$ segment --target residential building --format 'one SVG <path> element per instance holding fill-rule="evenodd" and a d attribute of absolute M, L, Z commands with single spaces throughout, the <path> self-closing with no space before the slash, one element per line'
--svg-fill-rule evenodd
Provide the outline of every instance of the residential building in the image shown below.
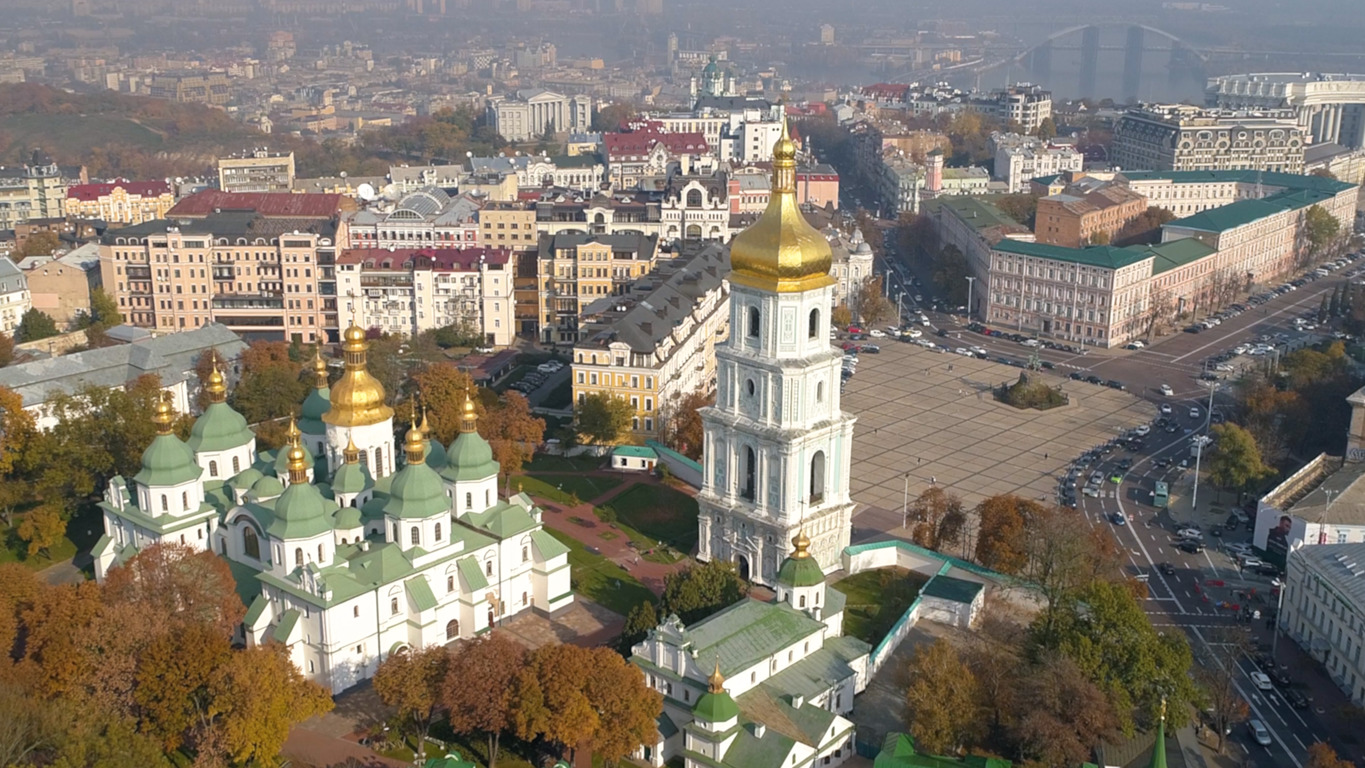
<path fill-rule="evenodd" d="M 433 165 L 424 166 L 391 166 L 389 170 L 389 178 L 397 194 L 401 195 L 425 188 L 436 187 L 446 190 L 454 190 L 461 187 L 462 178 L 468 175 L 469 171 L 462 165 L 453 164 L 445 165 Z"/>
<path fill-rule="evenodd" d="M 711 154 L 711 148 L 700 133 L 666 133 L 655 130 L 641 130 L 628 133 L 603 133 L 604 159 L 607 165 L 608 180 L 615 191 L 636 189 L 644 177 L 665 175 L 671 164 L 680 163 L 685 172 L 689 172 Z"/>
<path fill-rule="evenodd" d="M 468 248 L 480 244 L 479 216 L 481 201 L 467 195 L 452 196 L 440 188 L 433 186 L 406 193 L 391 205 L 370 204 L 364 208 L 345 215 L 349 246 L 357 249 Z"/>
<path fill-rule="evenodd" d="M 1111 164 L 1123 169 L 1162 171 L 1218 171 L 1244 169 L 1302 174 L 1307 137 L 1291 112 L 1264 113 L 1211 110 L 1185 105 L 1148 105 L 1127 111 L 1116 123 L 1109 157 Z"/>
<path fill-rule="evenodd" d="M 470 171 L 477 176 L 495 174 L 514 174 L 520 188 L 556 187 L 585 191 L 591 194 L 599 189 L 604 179 L 605 166 L 596 154 L 580 154 L 550 157 L 531 155 L 480 157 L 470 158 Z"/>
<path fill-rule="evenodd" d="M 1359 74 L 1294 72 L 1290 73 L 1257 73 L 1226 75 L 1209 78 L 1206 90 L 1206 104 L 1211 108 L 1234 110 L 1292 110 L 1307 142 L 1314 144 L 1332 143 L 1354 149 L 1365 147 L 1365 77 Z"/>
<path fill-rule="evenodd" d="M 534 202 L 537 232 L 542 235 L 572 232 L 599 234 L 612 234 L 620 232 L 635 232 L 658 236 L 662 226 L 662 215 L 659 194 L 636 192 L 615 196 L 605 193 L 590 196 L 578 195 L 568 191 L 547 190 Z"/>
<path fill-rule="evenodd" d="M 699 559 L 736 562 L 741 578 L 765 585 L 779 585 L 786 543 L 799 534 L 811 556 L 811 572 L 816 576 L 839 569 L 839 555 L 849 543 L 852 505 L 848 492 L 854 417 L 840 410 L 839 369 L 842 352 L 829 344 L 828 332 L 836 282 L 830 274 L 833 258 L 828 241 L 805 220 L 795 197 L 795 145 L 784 133 L 774 149 L 774 181 L 770 204 L 758 221 L 730 241 L 730 335 L 717 349 L 717 402 L 704 411 L 703 485 L 699 494 Z"/>
<path fill-rule="evenodd" d="M 955 246 L 965 257 L 973 280 L 968 312 L 969 316 L 985 317 L 986 301 L 983 290 L 988 284 L 992 260 L 992 249 L 996 243 L 1008 238 L 1032 241 L 1034 236 L 1028 229 L 1012 219 L 992 203 L 969 196 L 942 196 L 925 203 L 924 210 L 931 223 L 937 247 Z"/>
<path fill-rule="evenodd" d="M 670 174 L 664 182 L 659 208 L 661 240 L 667 242 L 707 240 L 718 242 L 728 241 L 730 237 L 730 208 L 728 200 L 728 176 L 723 172 L 708 174 L 685 174 L 676 172 Z"/>
<path fill-rule="evenodd" d="M 539 240 L 537 229 L 537 206 L 530 202 L 491 202 L 485 202 L 478 215 L 482 241 L 489 248 L 509 249 L 511 256 L 511 268 L 513 276 L 513 301 L 514 333 L 532 338 L 538 337 L 540 311 L 537 273 Z"/>
<path fill-rule="evenodd" d="M 1128 223 L 1143 214 L 1148 206 L 1147 199 L 1131 190 L 1124 181 L 1103 180 L 1093 177 L 1081 177 L 1059 193 L 1040 198 L 1037 203 L 1034 231 L 1038 242 L 1075 248 L 1097 243 L 1104 244 L 1111 242 Z"/>
<path fill-rule="evenodd" d="M 839 231 L 831 228 L 825 231 L 826 237 L 830 244 L 832 255 L 831 275 L 836 280 L 833 303 L 833 307 L 849 303 L 867 279 L 873 275 L 874 254 L 870 245 L 865 240 L 860 230 L 855 229 L 851 236 L 846 237 Z"/>
<path fill-rule="evenodd" d="M 334 266 L 338 239 L 344 239 L 344 225 L 338 213 L 341 195 L 234 195 L 212 191 L 186 198 L 173 208 L 168 218 L 108 231 L 101 240 L 102 286 L 115 298 L 128 323 L 160 331 L 181 330 L 218 322 L 250 338 L 315 342 L 335 337 L 338 328 Z"/>
<path fill-rule="evenodd" d="M 694 254 L 662 261 L 623 295 L 596 302 L 584 312 L 578 340 L 572 351 L 573 400 L 580 403 L 587 395 L 602 393 L 629 401 L 635 410 L 628 442 L 639 444 L 658 435 L 668 403 L 695 391 L 709 392 L 715 387 L 716 367 L 715 347 L 728 336 L 729 312 L 729 291 L 724 279 L 729 270 L 728 251 L 715 243 L 697 249 Z"/>
<path fill-rule="evenodd" d="M 574 232 L 541 235 L 537 254 L 538 310 L 542 340 L 548 343 L 573 343 L 579 340 L 580 317 L 589 304 L 602 298 L 622 295 L 637 280 L 653 270 L 660 255 L 658 237 L 628 231 L 612 234 L 593 234 Z"/>
<path fill-rule="evenodd" d="M 0 229 L 15 229 L 17 225 L 30 219 L 63 218 L 67 191 L 71 185 L 88 182 L 85 167 L 59 166 L 40 151 L 34 151 L 30 164 L 0 168 Z"/>
<path fill-rule="evenodd" d="M 212 351 L 224 361 L 226 375 L 236 370 L 235 361 L 247 345 L 234 333 L 222 325 L 207 325 L 194 330 L 149 337 L 129 343 L 15 364 L 0 369 L 0 386 L 13 390 L 21 397 L 24 409 L 32 414 L 37 428 L 46 431 L 57 425 L 58 419 L 49 403 L 59 396 L 73 395 L 88 387 L 123 388 L 143 375 L 157 375 L 164 392 L 174 406 L 187 413 L 199 392 L 194 366 L 202 354 Z"/>
<path fill-rule="evenodd" d="M 187 71 L 176 73 L 160 73 L 152 74 L 143 81 L 139 90 L 145 95 L 157 98 L 183 103 L 197 103 L 223 107 L 231 100 L 232 94 L 231 86 L 227 73 L 220 71 Z"/>
<path fill-rule="evenodd" d="M 0 330 L 12 337 L 27 311 L 32 307 L 31 295 L 25 274 L 17 266 L 9 257 L 0 257 Z"/>
<path fill-rule="evenodd" d="M 797 199 L 803 204 L 822 208 L 827 207 L 837 210 L 839 206 L 840 176 L 831 164 L 817 163 L 812 165 L 798 169 L 796 178 L 797 184 Z"/>
<path fill-rule="evenodd" d="M 110 569 L 157 542 L 175 542 L 221 555 L 233 565 L 240 591 L 251 596 L 243 622 L 247 646 L 280 644 L 303 676 L 336 693 L 367 680 L 386 657 L 404 647 L 420 648 L 480 636 L 498 623 L 528 611 L 556 613 L 572 603 L 566 547 L 543 530 L 540 511 L 524 493 L 503 500 L 497 497 L 499 467 L 486 440 L 477 432 L 477 409 L 466 393 L 459 435 L 448 448 L 429 439 L 415 419 L 401 446 L 395 445 L 393 415 L 381 384 L 367 371 L 365 331 L 353 325 L 344 332 L 345 369 L 340 379 L 328 388 L 325 361 L 316 359 L 317 383 L 304 402 L 298 427 L 291 422 L 288 445 L 279 451 L 260 451 L 244 418 L 227 405 L 224 378 L 215 372 L 205 384 L 210 403 L 183 442 L 172 431 L 175 413 L 165 400 L 155 410 L 156 434 L 135 477 L 113 477 L 103 499 L 104 532 L 92 551 L 96 576 L 103 581 Z"/>
<path fill-rule="evenodd" d="M 266 148 L 259 148 L 218 159 L 218 189 L 230 193 L 285 193 L 293 191 L 295 179 L 295 160 L 293 152 L 273 152 Z"/>
<path fill-rule="evenodd" d="M 882 215 L 887 218 L 897 218 L 904 212 L 918 213 L 921 199 L 924 195 L 926 176 L 924 167 L 900 156 L 891 156 L 884 159 L 880 165 L 877 180 Z"/>
<path fill-rule="evenodd" d="M 91 242 L 56 257 L 30 257 L 23 259 L 19 266 L 24 273 L 33 307 L 49 315 L 61 326 L 68 326 L 84 316 L 88 316 L 91 310 L 91 291 L 100 286 L 99 243 Z"/>
<path fill-rule="evenodd" d="M 591 129 L 593 109 L 591 96 L 583 95 L 567 96 L 545 90 L 535 91 L 523 90 L 510 97 L 497 97 L 490 99 L 487 111 L 490 124 L 496 132 L 509 142 L 523 142 L 537 140 L 547 133 L 572 132 L 585 132 Z"/>
<path fill-rule="evenodd" d="M 114 226 L 125 224 L 139 224 L 152 219 L 164 218 L 176 200 L 169 184 L 163 181 L 132 182 L 122 178 L 112 182 L 95 184 L 81 184 L 68 187 L 63 212 L 66 217 L 102 220 Z"/>
<path fill-rule="evenodd" d="M 1052 93 L 1037 86 L 1022 83 L 993 91 L 989 98 L 977 103 L 985 113 L 1006 124 L 1014 123 L 1025 133 L 1035 133 L 1042 122 L 1052 116 Z"/>
<path fill-rule="evenodd" d="M 1360 627 L 1365 624 L 1365 542 L 1297 547 L 1289 553 L 1276 628 L 1295 640 L 1306 653 L 1314 658 L 1354 706 L 1365 706 L 1365 664 L 1362 660 Z"/>
<path fill-rule="evenodd" d="M 982 195 L 1007 192 L 1006 188 L 994 188 L 1000 183 L 991 181 L 989 172 L 985 168 L 978 166 L 946 167 L 942 169 L 941 187 L 937 194 L 950 195 Z"/>
<path fill-rule="evenodd" d="M 1006 192 L 1020 193 L 1029 191 L 1029 181 L 1036 177 L 1081 171 L 1084 164 L 1084 157 L 1073 145 L 1043 140 L 1031 136 L 993 132 L 990 139 L 995 160 L 994 177 L 1006 183 Z"/>
<path fill-rule="evenodd" d="M 464 324 L 480 332 L 490 346 L 509 346 L 515 333 L 511 253 L 505 249 L 431 247 L 396 249 L 352 249 L 341 252 L 336 261 L 336 290 L 358 326 L 408 336 L 451 325 Z"/>

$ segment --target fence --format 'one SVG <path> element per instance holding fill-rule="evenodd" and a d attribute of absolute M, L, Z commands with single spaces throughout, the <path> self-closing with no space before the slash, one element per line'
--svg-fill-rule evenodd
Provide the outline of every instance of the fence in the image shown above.
<path fill-rule="evenodd" d="M 695 488 L 700 489 L 703 481 L 703 468 L 701 464 L 663 445 L 655 440 L 647 440 L 646 445 L 657 453 L 659 460 L 665 464 L 673 476 Z"/>

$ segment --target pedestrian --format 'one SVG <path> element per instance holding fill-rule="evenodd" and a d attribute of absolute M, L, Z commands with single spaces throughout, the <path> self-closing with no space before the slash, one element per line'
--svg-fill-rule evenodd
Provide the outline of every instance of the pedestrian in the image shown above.
<path fill-rule="evenodd" d="M 1045 453 L 1044 457 L 1046 461 L 1049 457 L 1049 454 L 1045 452 Z"/>
<path fill-rule="evenodd" d="M 932 476 L 931 477 L 931 485 L 936 485 L 936 477 Z"/>

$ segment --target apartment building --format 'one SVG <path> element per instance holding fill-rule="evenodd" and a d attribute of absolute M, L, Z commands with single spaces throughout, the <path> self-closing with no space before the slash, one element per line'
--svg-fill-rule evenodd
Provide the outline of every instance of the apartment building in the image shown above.
<path fill-rule="evenodd" d="M 970 196 L 942 196 L 925 202 L 924 211 L 932 226 L 932 231 L 938 247 L 954 246 L 965 256 L 971 277 L 975 280 L 968 310 L 969 316 L 984 317 L 987 301 L 983 292 L 988 284 L 992 260 L 992 248 L 1003 239 L 1035 240 L 1035 236 L 1025 227 L 1012 219 L 992 203 Z"/>
<path fill-rule="evenodd" d="M 67 188 L 63 214 L 69 218 L 103 220 L 113 226 L 142 223 L 154 219 L 163 218 L 175 203 L 175 197 L 169 184 L 164 181 L 149 181 L 133 182 L 126 179 L 117 179 L 107 183 L 71 185 Z"/>
<path fill-rule="evenodd" d="M 523 90 L 510 97 L 496 97 L 490 100 L 487 111 L 491 126 L 508 142 L 534 141 L 548 132 L 585 132 L 591 129 L 593 109 L 591 97 L 586 95 L 567 96 L 546 90 Z"/>
<path fill-rule="evenodd" d="M 1026 133 L 1035 132 L 1044 120 L 1052 116 L 1052 93 L 1037 86 L 1026 84 L 1018 84 L 994 91 L 988 99 L 977 102 L 984 112 L 1007 124 L 1012 122 L 1018 125 Z"/>
<path fill-rule="evenodd" d="M 31 307 L 31 298 L 25 275 L 9 257 L 0 257 L 0 330 L 11 337 L 22 320 L 23 316 Z"/>
<path fill-rule="evenodd" d="M 588 394 L 603 393 L 629 401 L 635 410 L 629 442 L 639 444 L 658 435 L 667 405 L 675 398 L 696 391 L 711 391 L 715 385 L 715 345 L 729 336 L 728 249 L 712 243 L 691 255 L 665 260 L 622 295 L 583 318 L 581 337 L 572 350 L 572 382 L 574 403 L 581 402 Z"/>
<path fill-rule="evenodd" d="M 683 239 L 691 241 L 708 240 L 719 242 L 728 241 L 731 235 L 728 176 L 724 172 L 709 174 L 671 174 L 664 183 L 659 207 L 660 233 L 663 240 L 670 243 Z"/>
<path fill-rule="evenodd" d="M 197 103 L 218 106 L 226 105 L 230 101 L 232 94 L 230 82 L 226 72 L 218 71 L 160 73 L 151 75 L 144 81 L 140 90 L 145 96 L 183 103 Z"/>
<path fill-rule="evenodd" d="M 666 175 L 670 164 L 681 163 L 689 169 L 711 155 L 711 147 L 700 133 L 667 133 L 656 130 L 641 130 L 627 133 L 603 133 L 604 159 L 607 166 L 607 179 L 615 190 L 631 190 L 637 188 L 645 177 Z"/>
<path fill-rule="evenodd" d="M 1085 157 L 1070 144 L 1046 141 L 1031 136 L 998 132 L 991 135 L 990 140 L 995 160 L 994 177 L 1006 184 L 1006 191 L 1013 193 L 1028 192 L 1031 179 L 1042 176 L 1082 171 Z"/>
<path fill-rule="evenodd" d="M 513 156 L 473 157 L 469 159 L 471 173 L 476 176 L 510 174 L 515 175 L 520 188 L 556 187 L 594 192 L 600 188 L 605 176 L 605 166 L 596 154 L 579 154 L 555 156 L 517 155 Z"/>
<path fill-rule="evenodd" d="M 445 189 L 455 189 L 461 186 L 462 177 L 468 176 L 469 171 L 463 165 L 453 164 L 432 165 L 423 166 L 391 166 L 388 175 L 390 182 L 399 194 L 403 194 L 425 188 L 434 187 Z"/>
<path fill-rule="evenodd" d="M 50 316 L 61 326 L 66 326 L 91 312 L 91 290 L 100 286 L 99 243 L 90 242 L 55 258 L 49 256 L 27 257 L 19 265 L 27 283 L 32 306 Z"/>
<path fill-rule="evenodd" d="M 116 299 L 127 323 L 161 331 L 190 329 L 218 322 L 248 338 L 306 342 L 334 341 L 338 330 L 334 265 L 339 241 L 345 241 L 345 225 L 338 212 L 348 199 L 338 195 L 234 195 L 210 190 L 187 198 L 172 208 L 167 219 L 159 219 L 106 232 L 101 241 L 100 260 L 102 286 Z"/>
<path fill-rule="evenodd" d="M 1244 169 L 1290 173 L 1303 173 L 1305 148 L 1308 138 L 1291 111 L 1251 112 L 1206 109 L 1187 105 L 1148 105 L 1127 111 L 1116 123 L 1109 157 L 1111 164 L 1124 169 L 1163 171 L 1219 171 Z"/>
<path fill-rule="evenodd" d="M 357 326 L 408 336 L 451 325 L 466 324 L 478 329 L 489 345 L 508 346 L 516 332 L 513 303 L 513 265 L 511 252 L 503 248 L 445 248 L 351 249 L 342 252 L 336 263 L 336 290 L 347 311 L 353 312 Z"/>
<path fill-rule="evenodd" d="M 482 243 L 489 248 L 507 249 L 511 252 L 513 280 L 513 296 L 515 333 L 536 339 L 539 326 L 539 296 L 537 275 L 539 240 L 536 217 L 537 209 L 534 202 L 491 202 L 485 202 L 479 213 L 479 221 Z"/>
<path fill-rule="evenodd" d="M 600 193 L 592 196 L 578 195 L 568 191 L 550 190 L 543 193 L 534 203 L 536 215 L 536 228 L 540 235 L 568 232 L 588 232 L 594 234 L 611 234 L 619 232 L 640 232 L 652 235 L 658 235 L 662 222 L 661 206 L 658 196 L 639 192 L 615 195 Z"/>
<path fill-rule="evenodd" d="M 275 193 L 292 192 L 295 180 L 295 160 L 293 152 L 273 152 L 266 148 L 258 148 L 217 159 L 218 186 L 221 191 L 231 193 Z"/>
<path fill-rule="evenodd" d="M 1318 661 L 1334 682 L 1355 706 L 1365 705 L 1365 662 L 1362 658 L 1362 647 L 1365 643 L 1365 543 L 1333 543 L 1320 546 L 1300 546 L 1289 553 L 1277 628 L 1293 639 L 1308 654 Z"/>
<path fill-rule="evenodd" d="M 548 343 L 573 343 L 579 340 L 580 319 L 588 305 L 601 299 L 622 295 L 630 285 L 653 269 L 660 257 L 658 237 L 628 231 L 611 234 L 593 234 L 581 232 L 568 232 L 540 235 L 537 257 L 538 315 L 542 340 Z"/>
<path fill-rule="evenodd" d="M 1128 223 L 1144 213 L 1148 206 L 1147 199 L 1129 188 L 1125 181 L 1104 180 L 1093 177 L 1082 177 L 1058 193 L 1038 199 L 1034 230 L 1038 242 L 1074 248 L 1112 241 Z"/>
<path fill-rule="evenodd" d="M 860 230 L 855 229 L 849 237 L 831 227 L 824 230 L 825 237 L 830 241 L 832 257 L 831 274 L 836 280 L 833 302 L 835 306 L 852 302 L 851 298 L 873 274 L 874 254 L 870 245 L 865 240 Z"/>
<path fill-rule="evenodd" d="M 371 204 L 360 210 L 346 214 L 349 247 L 362 249 L 415 248 L 469 248 L 480 244 L 479 215 L 481 202 L 467 195 L 451 196 L 439 187 L 426 187 L 405 194 L 391 205 Z"/>
<path fill-rule="evenodd" d="M 30 163 L 19 166 L 0 167 L 0 229 L 13 229 L 19 224 L 32 219 L 63 218 L 68 188 L 74 184 L 82 184 L 88 181 L 84 166 L 59 166 L 40 151 L 35 151 Z"/>

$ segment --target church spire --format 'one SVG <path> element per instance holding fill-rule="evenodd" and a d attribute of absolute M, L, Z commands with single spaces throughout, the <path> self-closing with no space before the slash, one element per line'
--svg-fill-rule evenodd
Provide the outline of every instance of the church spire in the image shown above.
<path fill-rule="evenodd" d="M 287 454 L 289 481 L 291 485 L 308 482 L 306 455 L 301 442 L 301 435 L 293 418 L 291 417 L 289 428 L 289 446 Z"/>
<path fill-rule="evenodd" d="M 1165 724 L 1167 703 L 1164 695 L 1161 702 L 1158 729 L 1150 768 L 1167 768 L 1165 737 Z"/>

